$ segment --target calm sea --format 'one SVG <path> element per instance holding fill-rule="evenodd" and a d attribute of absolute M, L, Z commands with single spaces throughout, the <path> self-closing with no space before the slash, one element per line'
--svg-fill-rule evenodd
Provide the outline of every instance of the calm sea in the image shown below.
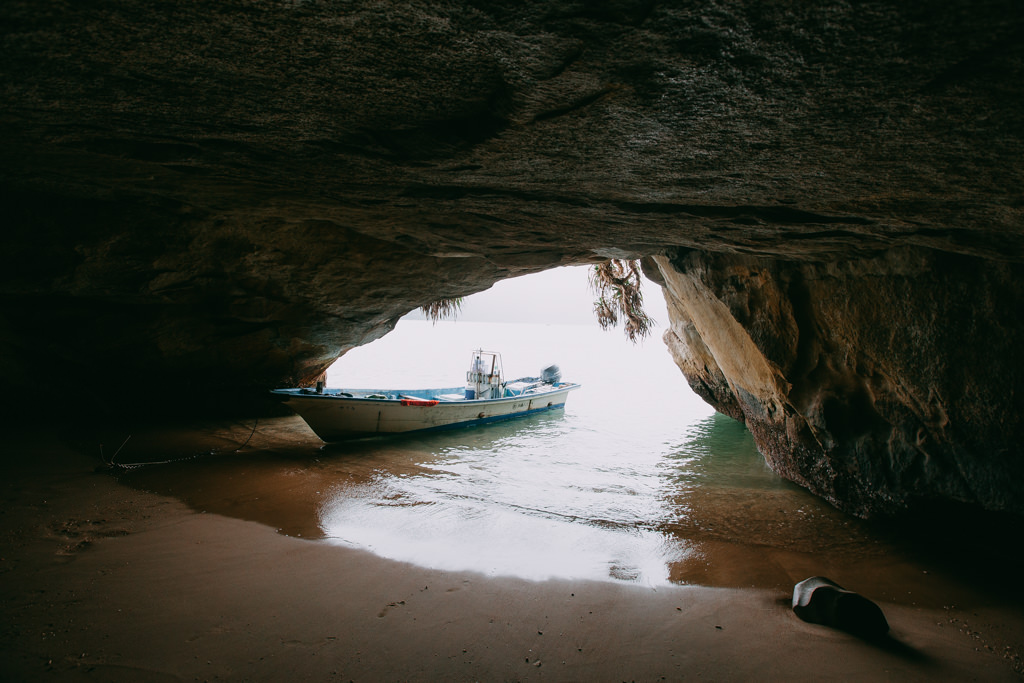
<path fill-rule="evenodd" d="M 177 429 L 178 447 L 169 435 L 135 439 L 119 460 L 125 462 L 191 448 L 206 455 L 191 460 L 131 470 L 121 477 L 129 484 L 175 495 L 197 509 L 258 521 L 289 535 L 371 551 L 383 557 L 428 567 L 530 579 L 567 578 L 631 582 L 654 586 L 670 583 L 790 589 L 793 583 L 820 573 L 884 599 L 917 604 L 945 605 L 964 585 L 903 542 L 844 514 L 769 471 L 743 425 L 715 413 L 691 391 L 657 335 L 640 345 L 629 344 L 620 331 L 604 332 L 595 326 L 402 321 L 393 333 L 342 358 L 328 373 L 328 386 L 355 388 L 460 386 L 474 348 L 501 352 L 507 378 L 538 374 L 547 365 L 558 364 L 565 380 L 581 383 L 563 410 L 482 427 L 324 446 L 297 417 L 201 427 L 189 435 Z"/>

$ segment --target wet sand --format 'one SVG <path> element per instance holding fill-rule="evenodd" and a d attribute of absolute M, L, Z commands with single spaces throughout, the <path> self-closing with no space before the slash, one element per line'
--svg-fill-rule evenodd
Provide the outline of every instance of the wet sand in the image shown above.
<path fill-rule="evenodd" d="M 471 573 L 435 571 L 381 559 L 366 552 L 285 536 L 260 523 L 193 510 L 177 499 L 127 487 L 106 473 L 94 472 L 99 460 L 76 451 L 56 438 L 8 434 L 4 443 L 8 471 L 3 482 L 0 539 L 0 673 L 2 680 L 273 680 L 284 679 L 358 681 L 462 680 L 645 681 L 670 680 L 1020 680 L 1024 617 L 1016 606 L 990 600 L 954 606 L 917 606 L 879 600 L 892 628 L 890 641 L 875 645 L 829 628 L 803 623 L 789 609 L 790 593 L 781 590 L 672 586 L 656 588 L 606 582 L 497 579 Z"/>

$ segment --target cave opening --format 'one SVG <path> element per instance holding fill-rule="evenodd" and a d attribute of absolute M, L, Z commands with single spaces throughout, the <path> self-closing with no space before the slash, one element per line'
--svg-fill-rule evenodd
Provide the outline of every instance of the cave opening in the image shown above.
<path fill-rule="evenodd" d="M 297 416 L 266 418 L 251 435 L 247 424 L 234 424 L 222 434 L 227 440 L 256 436 L 244 451 L 125 474 L 125 483 L 175 495 L 196 509 L 261 521 L 286 535 L 368 550 L 381 557 L 435 569 L 531 579 L 586 579 L 641 585 L 686 584 L 778 588 L 794 581 L 809 566 L 886 591 L 887 599 L 941 600 L 938 595 L 963 588 L 947 582 L 923 596 L 915 582 L 922 571 L 921 558 L 871 524 L 855 519 L 771 471 L 743 423 L 716 412 L 691 390 L 660 338 L 669 321 L 659 288 L 645 283 L 646 303 L 657 324 L 652 336 L 634 345 L 617 329 L 602 331 L 594 319 L 586 266 L 503 280 L 490 290 L 466 298 L 455 319 L 433 322 L 416 313 L 406 315 L 388 335 L 348 352 L 327 371 L 327 387 L 364 388 L 447 386 L 463 381 L 470 350 L 481 347 L 502 353 L 507 378 L 535 374 L 546 365 L 559 364 L 566 380 L 582 384 L 562 410 L 469 429 L 324 445 Z"/>
<path fill-rule="evenodd" d="M 389 558 L 443 568 L 532 578 L 585 578 L 659 584 L 671 580 L 673 568 L 694 554 L 687 542 L 658 527 L 677 520 L 663 511 L 685 505 L 674 500 L 669 479 L 682 476 L 694 456 L 679 453 L 690 432 L 715 429 L 713 410 L 692 393 L 659 339 L 664 327 L 634 346 L 619 329 L 601 330 L 594 316 L 594 295 L 588 285 L 589 266 L 556 269 L 499 282 L 489 290 L 466 298 L 454 319 L 431 322 L 416 312 L 405 317 L 389 335 L 344 355 L 327 373 L 328 387 L 449 386 L 463 381 L 470 349 L 490 349 L 501 353 L 506 379 L 538 375 L 543 367 L 558 364 L 564 380 L 583 385 L 569 397 L 564 409 L 496 425 L 405 439 L 388 447 L 402 467 L 384 466 L 368 484 L 340 489 L 323 503 L 319 530 L 327 539 L 371 549 Z M 669 320 L 660 290 L 647 282 L 645 305 L 662 327 Z M 405 470 L 413 457 L 415 472 Z M 754 468 L 774 477 L 754 461 Z M 746 455 L 758 457 L 750 446 Z"/>
<path fill-rule="evenodd" d="M 462 382 L 470 350 L 480 347 L 501 352 L 507 376 L 533 375 L 547 365 L 558 363 L 566 380 L 582 384 L 562 410 L 469 429 L 323 445 L 297 416 L 264 421 L 245 457 L 216 458 L 127 474 L 125 482 L 152 490 L 172 492 L 196 508 L 264 522 L 286 535 L 368 550 L 385 558 L 436 569 L 532 579 L 585 579 L 655 586 L 669 584 L 776 587 L 786 584 L 812 560 L 826 572 L 858 558 L 860 575 L 866 577 L 891 559 L 869 527 L 770 471 L 744 424 L 716 412 L 691 391 L 660 338 L 669 321 L 659 288 L 645 284 L 648 311 L 658 324 L 650 338 L 634 345 L 617 329 L 603 331 L 594 320 L 585 267 L 549 271 L 502 282 L 486 292 L 466 298 L 456 319 L 433 322 L 413 313 L 403 318 L 392 332 L 343 356 L 327 373 L 327 387 L 362 388 L 445 386 Z M 898 571 L 897 582 L 909 582 L 918 568 L 909 561 Z"/>

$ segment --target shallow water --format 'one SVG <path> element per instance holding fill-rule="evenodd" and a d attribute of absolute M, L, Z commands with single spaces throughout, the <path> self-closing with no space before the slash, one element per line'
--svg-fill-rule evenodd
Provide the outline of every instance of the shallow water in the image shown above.
<path fill-rule="evenodd" d="M 582 383 L 563 410 L 478 428 L 324 446 L 297 417 L 232 423 L 136 432 L 118 455 L 119 462 L 169 460 L 198 453 L 201 457 L 122 472 L 124 483 L 179 497 L 194 508 L 260 522 L 289 535 L 372 551 L 384 557 L 429 567 L 538 580 L 557 577 L 632 582 L 654 586 L 672 583 L 790 589 L 793 583 L 819 573 L 878 599 L 932 606 L 983 600 L 943 553 L 921 554 L 911 538 L 853 519 L 770 472 L 743 425 L 713 412 L 690 392 L 659 341 L 633 348 L 618 337 L 583 327 L 402 323 L 395 333 L 346 357 L 329 375 L 329 386 L 450 385 L 452 376 L 462 376 L 470 347 L 502 349 L 509 377 L 535 373 L 552 362 L 560 362 L 565 379 Z"/>

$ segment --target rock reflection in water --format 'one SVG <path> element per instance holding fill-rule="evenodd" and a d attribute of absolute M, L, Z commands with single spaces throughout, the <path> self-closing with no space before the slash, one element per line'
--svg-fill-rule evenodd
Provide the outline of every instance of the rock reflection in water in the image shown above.
<path fill-rule="evenodd" d="M 378 471 L 370 483 L 335 488 L 321 507 L 320 524 L 324 536 L 392 558 L 437 568 L 466 569 L 538 579 L 556 576 L 622 580 L 653 584 L 668 582 L 725 585 L 785 585 L 811 567 L 825 563 L 841 564 L 879 554 L 872 538 L 864 526 L 771 472 L 754 448 L 751 437 L 741 424 L 717 414 L 695 422 L 683 439 L 648 452 L 626 452 L 604 444 L 599 448 L 578 447 L 579 434 L 572 419 L 540 418 L 496 431 L 482 430 L 432 441 L 437 453 L 419 474 Z"/>
<path fill-rule="evenodd" d="M 754 448 L 751 434 L 740 424 L 717 413 L 697 424 L 686 440 L 677 445 L 664 461 L 664 503 L 670 515 L 659 528 L 664 532 L 689 541 L 694 552 L 671 566 L 670 575 L 673 582 L 734 586 L 762 585 L 783 587 L 801 579 L 802 575 L 872 559 L 878 561 L 884 550 L 866 524 L 839 511 L 795 485 L 775 475 Z"/>

